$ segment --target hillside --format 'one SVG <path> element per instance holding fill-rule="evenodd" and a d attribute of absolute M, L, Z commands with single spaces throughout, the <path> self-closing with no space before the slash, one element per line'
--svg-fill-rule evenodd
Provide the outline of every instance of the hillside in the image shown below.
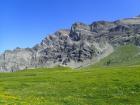
<path fill-rule="evenodd" d="M 117 48 L 116 48 L 114 52 L 100 61 L 100 62 L 95 65 L 97 66 L 126 66 L 139 65 L 140 63 L 140 48 L 137 46 L 130 44 L 128 45 L 124 45 Z"/>
<path fill-rule="evenodd" d="M 140 77 L 140 66 L 135 66 L 133 67 L 102 67 L 90 68 L 82 70 L 73 70 L 69 68 L 59 67 L 47 69 L 43 68 L 32 70 L 27 70 L 11 73 L 0 73 L 0 104 L 3 105 L 139 105 L 140 103 Z"/>

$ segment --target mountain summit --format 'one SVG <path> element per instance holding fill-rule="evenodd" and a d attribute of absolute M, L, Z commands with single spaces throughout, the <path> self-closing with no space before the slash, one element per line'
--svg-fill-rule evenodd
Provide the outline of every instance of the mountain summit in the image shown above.
<path fill-rule="evenodd" d="M 0 55 L 0 71 L 4 72 L 8 72 L 12 71 L 21 70 L 29 68 L 46 67 L 51 67 L 59 65 L 64 66 L 73 67 L 71 68 L 76 68 L 89 65 L 97 62 L 109 55 L 118 47 L 122 45 L 133 44 L 137 46 L 140 46 L 140 18 L 138 15 L 137 17 L 124 19 L 115 21 L 114 22 L 102 21 L 93 22 L 93 23 L 89 25 L 83 23 L 77 22 L 79 23 L 74 23 L 71 27 L 71 29 L 68 29 L 60 30 L 51 35 L 47 36 L 46 38 L 42 40 L 42 42 L 36 45 L 32 48 L 16 48 L 16 49 L 12 51 L 8 50 L 1 54 Z"/>

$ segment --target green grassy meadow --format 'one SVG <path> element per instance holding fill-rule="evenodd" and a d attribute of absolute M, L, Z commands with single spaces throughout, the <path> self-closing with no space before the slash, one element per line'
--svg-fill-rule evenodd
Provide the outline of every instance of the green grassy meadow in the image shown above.
<path fill-rule="evenodd" d="M 135 63 L 132 65 L 125 65 L 127 64 L 124 60 L 132 54 L 136 53 L 137 56 L 137 48 L 130 45 L 123 48 L 121 47 L 118 51 L 113 53 L 110 56 L 104 59 L 99 63 L 95 66 L 91 66 L 79 69 L 73 69 L 64 67 L 46 68 L 41 68 L 29 70 L 25 70 L 11 73 L 0 73 L 0 105 L 140 105 L 140 65 L 138 65 L 138 61 L 133 62 L 129 60 L 129 64 Z M 125 48 L 131 52 L 127 55 L 124 54 L 125 50 L 123 49 Z M 103 65 L 110 59 L 109 65 Z M 115 53 L 119 52 L 119 56 L 116 57 Z M 135 58 L 132 56 L 128 59 L 133 59 Z M 119 62 L 123 62 L 121 66 L 117 66 L 121 63 Z M 118 62 L 115 65 L 114 62 Z"/>
<path fill-rule="evenodd" d="M 118 67 L 90 68 L 83 70 L 72 70 L 68 68 L 58 67 L 60 68 L 44 69 L 32 70 L 16 72 L 12 73 L 0 73 L 0 105 L 140 105 L 140 66 L 136 66 L 131 67 Z"/>

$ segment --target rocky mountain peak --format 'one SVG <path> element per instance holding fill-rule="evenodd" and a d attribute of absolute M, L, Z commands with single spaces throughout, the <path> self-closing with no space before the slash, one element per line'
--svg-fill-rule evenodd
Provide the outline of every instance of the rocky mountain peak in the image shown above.
<path fill-rule="evenodd" d="M 63 29 L 58 31 L 54 34 L 56 35 L 61 36 L 68 36 L 70 32 L 70 30 L 68 29 Z"/>
<path fill-rule="evenodd" d="M 113 52 L 115 47 L 116 47 L 127 44 L 133 44 L 137 46 L 140 46 L 140 18 L 129 18 L 125 19 L 122 19 L 114 22 L 102 21 L 93 22 L 93 23 L 89 25 L 79 22 L 74 23 L 71 27 L 71 29 L 63 29 L 56 32 L 50 35 L 47 35 L 42 41 L 42 42 L 36 45 L 32 48 L 16 48 L 15 50 L 11 51 L 5 51 L 4 53 L 0 54 L 0 71 L 8 72 L 9 71 L 24 70 L 22 69 L 41 67 L 51 67 L 59 65 L 72 67 L 75 68 L 89 65 L 89 64 L 98 62 L 101 59 L 107 56 Z"/>
<path fill-rule="evenodd" d="M 82 30 L 85 30 L 90 31 L 90 26 L 80 22 L 77 22 L 73 24 L 71 28 L 71 31 L 74 32 L 80 30 L 78 31 Z"/>
<path fill-rule="evenodd" d="M 89 26 L 91 27 L 91 31 L 99 33 L 103 33 L 107 31 L 111 28 L 115 26 L 116 25 L 112 22 L 104 21 L 96 21 L 98 22 L 94 22 Z"/>

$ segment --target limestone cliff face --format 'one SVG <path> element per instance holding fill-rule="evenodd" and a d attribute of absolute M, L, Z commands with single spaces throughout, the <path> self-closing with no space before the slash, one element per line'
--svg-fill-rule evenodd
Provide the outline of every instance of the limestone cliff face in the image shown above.
<path fill-rule="evenodd" d="M 0 71 L 6 71 L 4 72 L 8 71 L 12 71 L 24 69 L 27 67 L 29 67 L 31 65 L 32 57 L 34 53 L 32 49 L 23 49 L 17 48 L 19 49 L 16 49 L 12 51 L 6 51 L 2 54 L 0 56 Z"/>
<path fill-rule="evenodd" d="M 96 62 L 113 52 L 113 49 L 121 45 L 128 44 L 134 44 L 138 46 L 140 46 L 140 17 L 134 17 L 136 18 L 131 18 L 119 20 L 114 22 L 101 21 L 95 22 L 89 25 L 87 25 L 83 23 L 74 23 L 71 28 L 72 29 L 64 30 L 60 30 L 53 34 L 48 36 L 44 39 L 43 39 L 41 43 L 36 45 L 32 48 L 26 48 L 24 49 L 18 48 L 12 51 L 6 51 L 2 54 L 0 56 L 0 71 L 5 71 L 3 72 L 9 71 L 24 70 L 22 69 L 41 67 L 52 67 L 58 65 L 67 66 L 75 68 L 88 65 Z"/>

